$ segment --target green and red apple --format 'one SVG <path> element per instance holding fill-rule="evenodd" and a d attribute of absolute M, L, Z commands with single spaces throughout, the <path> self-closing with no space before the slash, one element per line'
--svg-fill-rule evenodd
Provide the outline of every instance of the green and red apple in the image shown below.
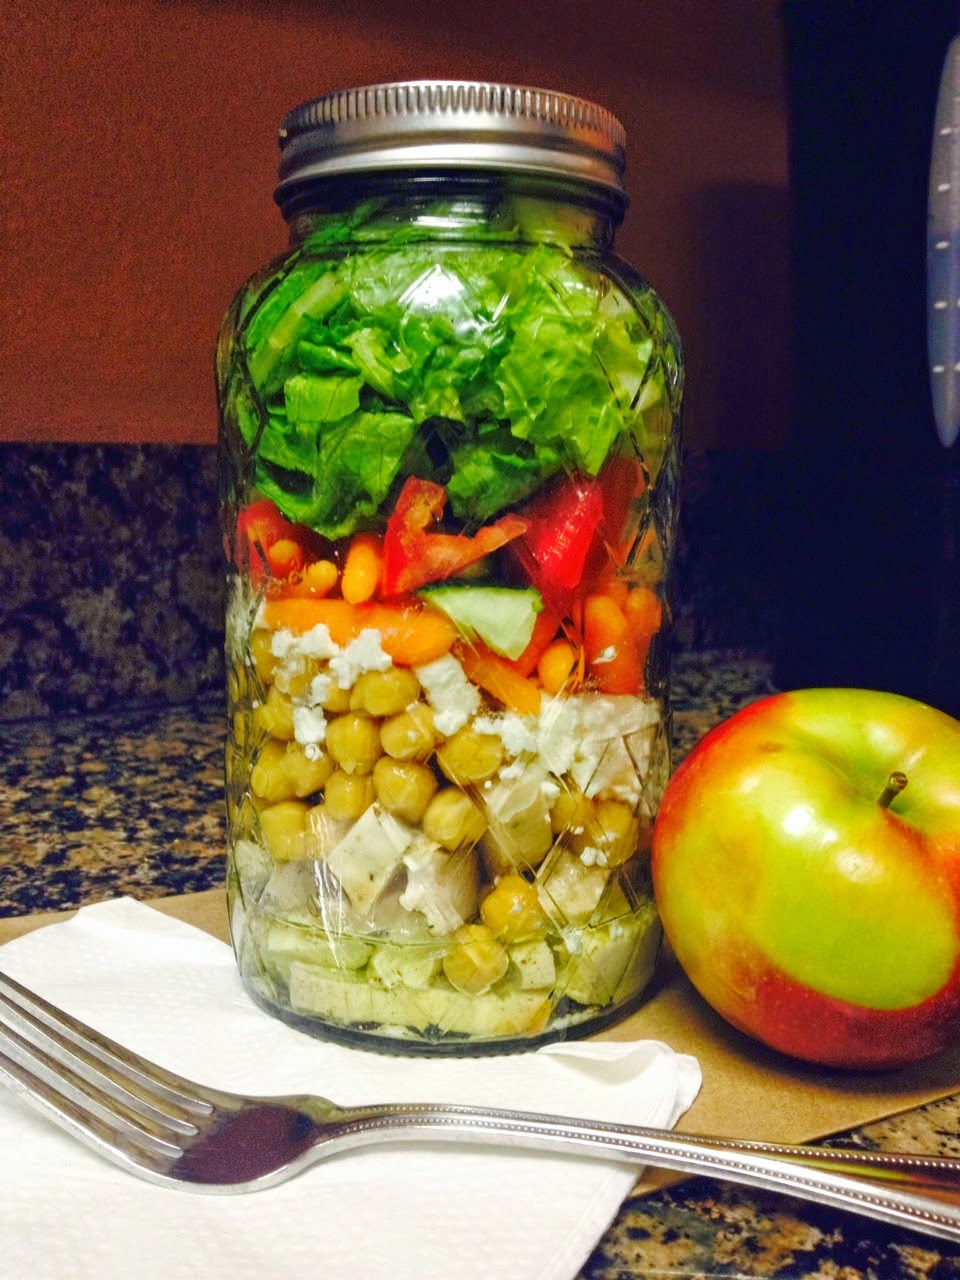
<path fill-rule="evenodd" d="M 668 784 L 654 828 L 653 884 L 665 931 L 680 964 L 705 999 L 733 1025 L 780 1051 L 809 1061 L 842 1067 L 887 1068 L 921 1060 L 960 1040 L 960 721 L 923 703 L 896 694 L 854 689 L 806 689 L 765 698 L 747 707 L 704 736 Z"/>

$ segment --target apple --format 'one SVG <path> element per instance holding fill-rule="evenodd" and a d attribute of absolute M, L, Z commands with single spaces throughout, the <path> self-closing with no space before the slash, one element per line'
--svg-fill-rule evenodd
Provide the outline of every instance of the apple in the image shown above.
<path fill-rule="evenodd" d="M 857 689 L 803 689 L 764 698 L 732 716 L 701 739 L 670 780 L 654 825 L 652 858 L 654 890 L 667 937 L 680 964 L 703 997 L 730 1023 L 777 1050 L 811 1062 L 851 1068 L 889 1068 L 921 1060 L 960 1040 L 960 722 L 931 706 L 897 694 Z"/>

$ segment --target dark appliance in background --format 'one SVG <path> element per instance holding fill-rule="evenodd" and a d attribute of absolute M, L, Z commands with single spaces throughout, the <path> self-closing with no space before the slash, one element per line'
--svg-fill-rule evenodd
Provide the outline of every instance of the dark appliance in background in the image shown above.
<path fill-rule="evenodd" d="M 830 684 L 880 688 L 908 694 L 960 715 L 960 576 L 957 555 L 959 443 L 948 451 L 938 441 L 931 404 L 926 353 L 926 234 L 928 170 L 942 60 L 958 25 L 958 5 L 934 0 L 915 5 L 817 0 L 786 0 L 782 8 L 789 98 L 795 307 L 792 423 L 785 459 L 788 498 L 776 531 L 782 563 L 775 677 L 780 688 Z"/>

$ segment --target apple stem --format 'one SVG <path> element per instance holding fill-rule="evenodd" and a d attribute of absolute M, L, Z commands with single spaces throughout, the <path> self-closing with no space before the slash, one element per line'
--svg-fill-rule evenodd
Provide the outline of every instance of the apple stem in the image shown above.
<path fill-rule="evenodd" d="M 889 807 L 894 798 L 902 792 L 907 785 L 908 781 L 906 774 L 901 771 L 895 771 L 890 774 L 887 782 L 877 801 L 880 806 L 885 808 Z"/>

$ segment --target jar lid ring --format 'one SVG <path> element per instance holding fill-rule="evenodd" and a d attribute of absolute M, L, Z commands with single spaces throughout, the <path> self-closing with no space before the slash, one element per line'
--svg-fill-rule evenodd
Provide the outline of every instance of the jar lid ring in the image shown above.
<path fill-rule="evenodd" d="M 580 97 L 545 89 L 475 81 L 419 80 L 380 84 L 336 91 L 299 105 L 286 115 L 279 130 L 280 162 L 276 201 L 284 211 L 304 186 L 319 179 L 378 172 L 471 171 L 527 172 L 596 187 L 624 203 L 625 130 L 617 118 L 603 107 Z"/>

